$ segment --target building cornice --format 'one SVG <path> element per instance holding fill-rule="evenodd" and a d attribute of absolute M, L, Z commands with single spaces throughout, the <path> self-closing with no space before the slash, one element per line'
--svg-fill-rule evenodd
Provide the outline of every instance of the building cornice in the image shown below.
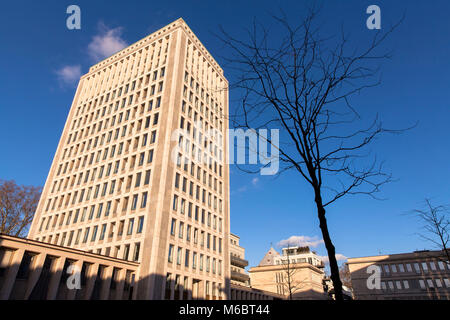
<path fill-rule="evenodd" d="M 91 66 L 88 73 L 82 76 L 81 79 L 89 76 L 96 72 L 100 71 L 112 64 L 127 56 L 136 52 L 159 38 L 163 37 L 179 27 L 185 32 L 188 37 L 197 47 L 203 54 L 210 64 L 226 83 L 228 83 L 227 79 L 224 76 L 223 70 L 205 47 L 182 18 L 180 18 L 161 28 L 147 36 L 137 41 L 114 54 Z"/>

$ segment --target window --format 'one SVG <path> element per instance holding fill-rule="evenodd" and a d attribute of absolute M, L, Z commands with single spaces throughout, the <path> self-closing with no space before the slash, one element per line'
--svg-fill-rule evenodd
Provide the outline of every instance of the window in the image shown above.
<path fill-rule="evenodd" d="M 418 263 L 414 263 L 414 267 L 416 272 L 419 273 L 420 273 L 420 267 Z"/>
<path fill-rule="evenodd" d="M 148 157 L 148 161 L 146 162 L 151 163 L 153 159 L 153 149 L 149 151 Z"/>
<path fill-rule="evenodd" d="M 139 217 L 137 230 L 138 235 L 140 233 L 142 233 L 144 220 L 144 216 L 140 216 L 142 217 Z"/>
<path fill-rule="evenodd" d="M 178 247 L 177 254 L 177 264 L 180 265 L 181 265 L 182 257 L 182 248 Z"/>
<path fill-rule="evenodd" d="M 195 252 L 193 252 L 192 259 L 192 268 L 195 269 L 196 269 L 197 265 L 197 253 Z"/>
<path fill-rule="evenodd" d="M 127 235 L 131 235 L 133 231 L 134 222 L 134 218 L 131 218 L 129 221 L 128 226 Z"/>
<path fill-rule="evenodd" d="M 135 188 L 139 187 L 140 185 L 141 177 L 141 173 L 139 172 L 138 174 L 137 172 L 135 184 Z"/>
<path fill-rule="evenodd" d="M 144 192 L 142 195 L 141 204 L 141 208 L 145 208 L 146 207 L 147 197 L 147 192 Z"/>
<path fill-rule="evenodd" d="M 90 221 L 93 217 L 95 209 L 95 206 L 93 205 L 92 204 L 89 216 L 88 220 L 89 219 Z"/>
<path fill-rule="evenodd" d="M 97 214 L 96 218 L 100 218 L 103 206 L 102 202 L 101 204 L 99 204 L 97 212 Z"/>
<path fill-rule="evenodd" d="M 173 261 L 173 255 L 174 247 L 171 243 L 169 246 L 168 261 L 168 262 L 172 263 Z"/>
<path fill-rule="evenodd" d="M 111 201 L 108 201 L 107 204 L 105 214 L 105 216 L 109 216 L 110 211 L 111 207 Z"/>
<path fill-rule="evenodd" d="M 102 227 L 99 240 L 104 240 L 105 233 L 106 231 L 106 226 L 108 225 L 104 224 L 103 223 Z"/>
<path fill-rule="evenodd" d="M 137 194 L 133 196 L 132 204 L 131 209 L 131 210 L 135 210 L 137 206 L 138 196 Z"/>
<path fill-rule="evenodd" d="M 146 134 L 145 133 L 142 137 L 142 145 L 143 147 L 146 146 L 147 142 L 147 139 L 148 135 Z"/>
<path fill-rule="evenodd" d="M 86 243 L 88 239 L 89 234 L 89 230 L 90 228 L 88 227 L 85 232 L 84 238 L 83 239 L 83 243 Z"/>
<path fill-rule="evenodd" d="M 450 288 L 450 280 L 447 278 L 445 278 L 443 279 L 445 284 L 447 288 Z"/>
<path fill-rule="evenodd" d="M 138 261 L 139 259 L 140 247 L 140 243 L 136 243 L 134 249 L 133 259 L 134 261 Z"/>
<path fill-rule="evenodd" d="M 129 253 L 130 249 L 130 245 L 128 243 L 126 246 L 125 244 L 123 258 L 124 260 L 128 260 Z"/>
<path fill-rule="evenodd" d="M 174 195 L 173 202 L 173 210 L 176 211 L 177 211 L 178 197 L 177 195 Z"/>
<path fill-rule="evenodd" d="M 171 224 L 171 235 L 175 236 L 173 235 L 175 235 L 176 221 L 175 219 L 172 219 Z"/>
<path fill-rule="evenodd" d="M 150 175 L 151 171 L 149 170 L 147 170 L 145 174 L 144 185 L 148 185 L 150 180 Z"/>
<path fill-rule="evenodd" d="M 419 284 L 421 289 L 426 289 L 424 280 L 420 279 L 419 282 Z"/>
<path fill-rule="evenodd" d="M 181 200 L 180 207 L 180 213 L 184 215 L 185 213 L 185 203 L 186 203 L 185 199 L 182 198 Z"/>
<path fill-rule="evenodd" d="M 93 231 L 91 241 L 95 241 L 98 228 L 96 225 L 93 229 Z"/>
<path fill-rule="evenodd" d="M 403 283 L 403 285 L 405 289 L 409 289 L 409 284 L 408 280 L 404 280 Z"/>
<path fill-rule="evenodd" d="M 156 131 L 152 131 L 150 141 L 150 143 L 155 143 L 156 139 Z"/>
<path fill-rule="evenodd" d="M 184 228 L 184 224 L 185 223 L 181 222 L 179 224 L 179 238 L 182 239 L 183 237 Z"/>
<path fill-rule="evenodd" d="M 118 232 L 118 236 L 122 236 L 123 232 L 124 226 L 125 221 L 123 220 L 121 221 L 120 222 Z"/>
<path fill-rule="evenodd" d="M 190 251 L 186 249 L 185 256 L 185 267 L 189 267 L 189 261 L 190 255 L 189 257 Z"/>
<path fill-rule="evenodd" d="M 178 173 L 176 173 L 175 178 L 175 188 L 179 189 L 177 188 L 179 188 L 180 174 Z"/>
<path fill-rule="evenodd" d="M 191 226 L 189 225 L 187 225 L 186 232 L 186 241 L 190 241 L 191 233 Z"/>

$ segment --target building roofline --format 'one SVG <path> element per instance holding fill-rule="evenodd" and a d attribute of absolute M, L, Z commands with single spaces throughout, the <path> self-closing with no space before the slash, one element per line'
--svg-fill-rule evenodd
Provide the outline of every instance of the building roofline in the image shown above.
<path fill-rule="evenodd" d="M 148 44 L 150 40 L 152 40 L 172 31 L 177 28 L 181 28 L 202 51 L 205 57 L 227 84 L 228 80 L 225 78 L 223 70 L 211 54 L 201 42 L 188 25 L 181 17 L 162 27 L 148 35 L 136 41 L 123 49 L 100 61 L 90 67 L 88 72 L 80 77 L 83 78 L 90 74 L 91 72 L 98 71 L 109 65 L 134 52 Z"/>
<path fill-rule="evenodd" d="M 440 254 L 444 254 L 444 250 L 421 250 L 419 251 L 408 252 L 402 253 L 387 254 L 379 255 L 368 256 L 358 257 L 348 258 L 348 259 L 347 263 L 350 264 L 354 263 L 358 263 L 362 261 L 366 261 L 375 260 L 375 261 L 391 259 L 397 259 L 411 257 L 416 256 L 420 256 L 425 254 L 429 254 L 431 256 L 439 256 Z"/>
<path fill-rule="evenodd" d="M 70 252 L 87 256 L 92 256 L 98 258 L 105 259 L 122 263 L 133 265 L 137 267 L 141 264 L 135 261 L 131 261 L 112 257 L 83 250 L 58 245 L 26 238 L 15 236 L 0 233 L 0 243 L 2 239 L 7 240 L 33 244 L 38 246 L 52 248 L 52 249 Z M 34 250 L 29 250 L 32 251 Z"/>
<path fill-rule="evenodd" d="M 276 270 L 284 270 L 286 269 L 286 265 L 285 265 L 279 264 L 281 265 L 267 265 L 250 267 L 248 271 L 249 273 L 254 272 L 260 272 Z M 299 268 L 297 269 L 303 268 L 307 268 L 312 269 L 321 273 L 325 272 L 321 269 L 315 266 L 308 263 L 293 263 L 289 265 L 292 267 L 290 268 Z"/>

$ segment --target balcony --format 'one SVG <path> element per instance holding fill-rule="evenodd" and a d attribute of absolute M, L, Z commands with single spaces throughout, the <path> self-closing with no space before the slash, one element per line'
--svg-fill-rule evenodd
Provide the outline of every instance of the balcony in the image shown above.
<path fill-rule="evenodd" d="M 232 255 L 230 255 L 230 261 L 231 265 L 239 267 L 244 268 L 247 266 L 248 266 L 248 261 Z"/>
<path fill-rule="evenodd" d="M 249 280 L 249 276 L 247 274 L 234 271 L 231 271 L 230 277 L 231 275 L 231 280 L 242 282 L 247 282 Z"/>

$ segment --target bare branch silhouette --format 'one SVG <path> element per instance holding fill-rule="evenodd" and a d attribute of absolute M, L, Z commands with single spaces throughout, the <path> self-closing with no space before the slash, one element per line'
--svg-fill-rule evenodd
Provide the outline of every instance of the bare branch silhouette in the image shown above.
<path fill-rule="evenodd" d="M 426 241 L 431 243 L 444 252 L 447 258 L 447 264 L 450 260 L 450 253 L 448 248 L 450 239 L 450 228 L 449 207 L 442 205 L 433 205 L 430 199 L 425 199 L 425 205 L 423 209 L 415 209 L 411 212 L 422 221 L 424 233 L 419 233 L 419 236 Z"/>
<path fill-rule="evenodd" d="M 41 188 L 32 186 L 19 186 L 13 181 L 8 181 L 0 180 L 0 233 L 17 236 L 27 236 L 28 228 L 32 221 L 35 213 L 41 192 Z"/>
<path fill-rule="evenodd" d="M 339 270 L 335 256 L 335 249 L 328 231 L 325 208 L 346 195 L 363 194 L 377 199 L 381 187 L 393 180 L 391 174 L 384 171 L 382 163 L 375 158 L 365 161 L 371 155 L 367 148 L 380 136 L 386 134 L 398 134 L 404 131 L 384 127 L 378 115 L 370 125 L 358 124 L 361 119 L 357 106 L 352 105 L 351 98 L 365 90 L 379 85 L 379 63 L 389 58 L 391 54 L 378 52 L 381 45 L 402 21 L 383 32 L 376 32 L 371 42 L 362 51 L 350 48 L 348 36 L 341 30 L 338 37 L 325 37 L 320 34 L 318 11 L 312 8 L 298 25 L 291 24 L 283 13 L 279 16 L 273 16 L 274 23 L 282 30 L 274 36 L 269 28 L 255 20 L 242 38 L 233 37 L 222 29 L 218 37 L 233 54 L 223 57 L 227 68 L 238 74 L 229 87 L 241 95 L 230 121 L 235 128 L 254 129 L 279 128 L 285 136 L 279 146 L 267 139 L 272 148 L 278 148 L 280 156 L 280 172 L 295 169 L 313 188 L 320 226 L 330 262 L 331 277 L 336 293 L 336 299 L 343 299 Z"/>

